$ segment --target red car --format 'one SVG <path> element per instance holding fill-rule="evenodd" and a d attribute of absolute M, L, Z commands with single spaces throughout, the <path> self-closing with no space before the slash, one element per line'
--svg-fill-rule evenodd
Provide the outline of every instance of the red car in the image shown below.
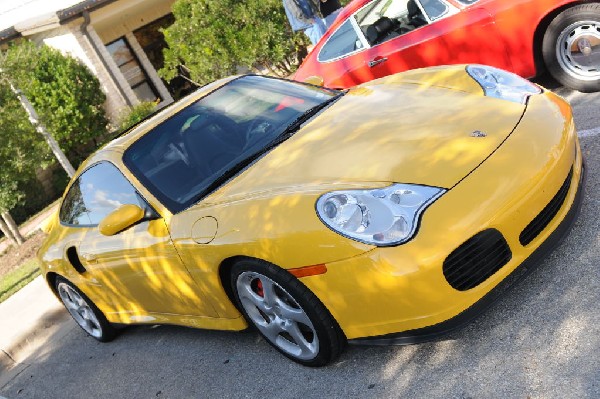
<path fill-rule="evenodd" d="M 548 0 L 355 0 L 344 8 L 332 26 L 303 62 L 295 76 L 300 82 L 314 76 L 312 82 L 322 81 L 326 87 L 346 88 L 374 79 L 406 70 L 435 65 L 471 63 L 487 64 L 508 70 L 530 79 L 546 68 L 563 85 L 585 92 L 600 91 L 600 1 Z"/>

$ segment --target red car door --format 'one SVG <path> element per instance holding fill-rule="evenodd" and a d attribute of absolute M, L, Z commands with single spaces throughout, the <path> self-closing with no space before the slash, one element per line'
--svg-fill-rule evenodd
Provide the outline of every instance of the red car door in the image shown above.
<path fill-rule="evenodd" d="M 407 70 L 429 66 L 466 63 L 478 63 L 491 65 L 505 69 L 512 69 L 508 55 L 496 29 L 493 17 L 484 9 L 475 5 L 459 10 L 447 3 L 443 3 L 449 7 L 447 15 L 408 32 L 371 46 L 366 34 L 365 28 L 355 16 L 360 16 L 361 9 L 346 21 L 313 52 L 312 59 L 306 61 L 295 77 L 300 80 L 312 75 L 323 77 L 325 86 L 339 88 L 351 87 L 370 80 Z M 330 49 L 336 41 L 346 45 L 345 55 L 336 57 Z M 353 50 L 350 32 L 351 27 L 355 30 L 356 43 Z M 341 52 L 338 44 L 335 51 Z"/>
<path fill-rule="evenodd" d="M 369 68 L 374 79 L 407 70 L 429 66 L 453 64 L 474 63 L 491 65 L 504 69 L 512 69 L 508 55 L 497 31 L 492 16 L 483 8 L 471 7 L 454 14 L 421 27 L 396 38 L 373 47 L 362 53 L 365 68 Z"/>

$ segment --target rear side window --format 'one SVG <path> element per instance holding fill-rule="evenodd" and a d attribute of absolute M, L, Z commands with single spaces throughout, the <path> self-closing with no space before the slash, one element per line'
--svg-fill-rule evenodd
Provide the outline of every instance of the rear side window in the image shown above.
<path fill-rule="evenodd" d="M 322 48 L 318 56 L 318 60 L 322 62 L 329 61 L 346 55 L 364 47 L 355 30 L 349 18 L 347 21 L 342 24 L 334 34 L 330 37 Z"/>
<path fill-rule="evenodd" d="M 73 183 L 64 199 L 60 212 L 60 220 L 63 224 L 78 226 L 95 226 L 110 213 L 125 204 L 133 204 L 144 208 L 145 204 L 133 187 L 115 166 L 108 162 L 101 162 L 88 169 Z"/>
<path fill-rule="evenodd" d="M 438 19 L 445 15 L 449 11 L 449 7 L 443 2 L 438 0 L 421 0 L 422 5 L 429 18 L 433 21 Z"/>

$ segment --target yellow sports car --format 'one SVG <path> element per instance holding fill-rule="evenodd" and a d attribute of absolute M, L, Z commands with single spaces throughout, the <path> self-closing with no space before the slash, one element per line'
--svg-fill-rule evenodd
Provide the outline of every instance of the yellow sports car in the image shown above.
<path fill-rule="evenodd" d="M 305 84 L 259 76 L 234 77 L 214 82 L 136 126 L 91 156 L 80 168 L 67 189 L 39 255 L 46 280 L 80 326 L 100 342 L 114 338 L 116 324 L 163 323 L 210 329 L 243 330 L 252 325 L 280 352 L 302 365 L 321 366 L 337 358 L 347 341 L 363 343 L 409 343 L 432 338 L 467 321 L 498 293 L 499 284 L 555 245 L 575 220 L 581 196 L 583 164 L 570 107 L 562 98 L 510 73 L 479 64 L 415 70 L 373 81 L 344 92 Z"/>

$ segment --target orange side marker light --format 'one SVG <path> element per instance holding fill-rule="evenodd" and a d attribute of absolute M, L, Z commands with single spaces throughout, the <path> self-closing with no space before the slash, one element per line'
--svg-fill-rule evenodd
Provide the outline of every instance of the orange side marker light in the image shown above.
<path fill-rule="evenodd" d="M 327 272 L 327 268 L 325 264 L 320 264 L 316 265 L 308 266 L 291 269 L 287 269 L 291 274 L 298 278 L 310 276 L 315 275 L 323 274 Z"/>

